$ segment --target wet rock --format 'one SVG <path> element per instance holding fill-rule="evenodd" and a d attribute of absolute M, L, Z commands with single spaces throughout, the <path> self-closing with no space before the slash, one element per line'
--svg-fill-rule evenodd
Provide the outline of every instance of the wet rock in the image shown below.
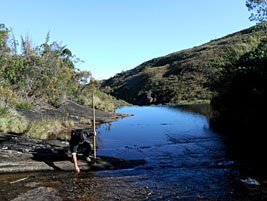
<path fill-rule="evenodd" d="M 223 168 L 232 166 L 236 165 L 235 161 L 220 161 L 222 162 L 218 162 L 217 167 L 219 167 Z"/>
<path fill-rule="evenodd" d="M 19 195 L 19 196 L 12 200 L 13 201 L 47 201 L 51 200 L 56 201 L 62 201 L 63 199 L 57 195 L 58 193 L 59 192 L 55 189 L 50 187 L 39 187 L 28 191 L 25 193 Z"/>
<path fill-rule="evenodd" d="M 259 186 L 260 184 L 256 179 L 248 178 L 244 179 L 241 179 L 242 182 L 249 185 L 254 185 Z"/>
<path fill-rule="evenodd" d="M 35 140 L 27 138 L 23 136 L 18 136 L 15 138 L 10 134 L 0 134 L 0 138 L 4 139 L 0 143 L 0 147 L 4 147 L 4 149 L 0 149 L 0 174 L 3 173 L 27 172 L 36 171 L 52 171 L 52 170 L 69 172 L 73 170 L 73 164 L 71 161 L 71 157 L 68 153 L 69 147 L 68 143 L 66 141 L 54 140 Z M 96 160 L 90 163 L 79 159 L 79 163 L 80 169 L 86 171 L 90 170 L 92 171 L 103 170 L 120 169 L 131 168 L 146 163 L 142 160 L 125 160 L 117 158 L 107 157 L 98 157 Z"/>

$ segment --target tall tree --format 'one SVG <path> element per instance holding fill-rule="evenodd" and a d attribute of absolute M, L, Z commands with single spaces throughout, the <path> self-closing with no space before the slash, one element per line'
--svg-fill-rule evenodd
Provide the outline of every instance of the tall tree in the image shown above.
<path fill-rule="evenodd" d="M 7 43 L 9 31 L 7 27 L 6 27 L 4 23 L 3 25 L 0 21 L 0 54 L 2 54 L 9 53 L 9 49 L 10 50 Z"/>
<path fill-rule="evenodd" d="M 267 21 L 267 0 L 246 0 L 246 6 L 247 6 L 249 11 L 251 11 L 251 15 L 249 19 L 252 21 L 263 22 L 263 21 Z"/>

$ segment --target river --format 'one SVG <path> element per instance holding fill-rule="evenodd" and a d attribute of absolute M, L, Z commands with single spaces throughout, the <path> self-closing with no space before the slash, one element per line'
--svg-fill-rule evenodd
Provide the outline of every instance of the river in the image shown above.
<path fill-rule="evenodd" d="M 185 107 L 155 106 L 144 107 L 133 106 L 120 108 L 116 112 L 134 115 L 108 124 L 103 124 L 97 129 L 98 137 L 98 148 L 97 155 L 128 159 L 144 159 L 146 164 L 129 169 L 92 172 L 83 172 L 78 175 L 60 172 L 38 173 L 26 174 L 32 178 L 5 189 L 5 193 L 10 190 L 10 198 L 16 193 L 21 193 L 21 189 L 33 191 L 27 195 L 35 200 L 34 195 L 40 195 L 41 188 L 46 187 L 46 192 L 50 195 L 52 200 L 94 200 L 98 201 L 111 200 L 214 200 L 224 200 L 243 201 L 264 199 L 267 194 L 267 185 L 265 173 L 254 171 L 242 156 L 236 156 L 236 152 L 229 147 L 229 139 L 223 135 L 215 132 L 210 128 L 207 116 L 194 112 L 195 108 Z M 23 173 L 20 177 L 27 175 Z"/>

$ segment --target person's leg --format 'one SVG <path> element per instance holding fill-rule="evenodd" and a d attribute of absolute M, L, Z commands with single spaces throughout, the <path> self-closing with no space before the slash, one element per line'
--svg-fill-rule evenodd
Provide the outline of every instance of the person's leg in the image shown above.
<path fill-rule="evenodd" d="M 92 152 L 92 150 L 91 146 L 88 142 L 84 142 L 82 145 L 82 152 L 84 157 L 86 161 L 90 162 L 91 161 L 90 156 Z"/>
<path fill-rule="evenodd" d="M 74 144 L 72 140 L 70 143 L 70 150 L 72 154 L 72 161 L 74 164 L 74 171 L 77 173 L 81 172 L 80 171 L 78 164 L 77 156 L 78 148 L 79 147 L 78 144 Z"/>

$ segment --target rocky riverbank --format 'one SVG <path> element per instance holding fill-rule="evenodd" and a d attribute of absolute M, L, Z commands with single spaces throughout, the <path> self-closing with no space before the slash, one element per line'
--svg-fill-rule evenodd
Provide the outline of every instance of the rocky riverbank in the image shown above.
<path fill-rule="evenodd" d="M 54 139 L 49 139 L 43 140 L 30 138 L 22 134 L 0 133 L 0 173 L 28 172 L 35 171 L 48 171 L 52 170 L 65 171 L 73 171 L 73 164 L 71 160 L 71 155 L 69 152 L 69 144 L 66 135 L 70 135 L 70 130 L 65 130 L 64 139 L 59 135 L 54 136 Z M 34 121 L 42 119 L 61 119 L 68 118 L 72 120 L 75 128 L 81 128 L 91 130 L 92 126 L 90 123 L 86 124 L 81 124 L 81 119 L 92 119 L 93 117 L 92 109 L 77 104 L 73 102 L 67 102 L 59 108 L 55 109 L 31 110 L 20 110 L 19 112 L 29 121 Z M 97 157 L 97 159 L 90 163 L 79 159 L 79 165 L 82 170 L 92 170 L 115 169 L 132 167 L 139 164 L 143 164 L 145 161 L 128 161 L 121 159 L 101 156 L 103 157 Z M 110 113 L 96 110 L 96 123 L 98 124 L 107 123 L 123 117 L 130 116 L 125 114 Z"/>

